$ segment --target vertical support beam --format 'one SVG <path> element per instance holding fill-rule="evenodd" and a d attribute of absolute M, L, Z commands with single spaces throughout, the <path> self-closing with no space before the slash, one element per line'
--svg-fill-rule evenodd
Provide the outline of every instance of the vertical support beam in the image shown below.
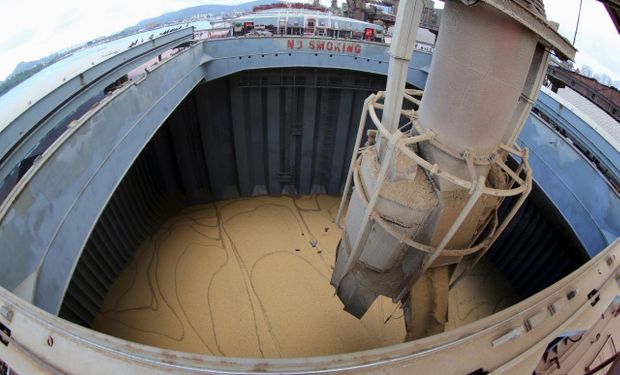
<path fill-rule="evenodd" d="M 326 128 L 332 125 L 327 122 L 327 113 L 329 109 L 329 105 L 326 99 L 328 96 L 328 90 L 324 88 L 317 88 L 317 110 L 316 137 L 313 176 L 313 184 L 318 186 L 326 190 L 329 180 L 327 176 L 329 175 L 329 165 L 327 162 L 327 133 Z"/>
<path fill-rule="evenodd" d="M 266 170 L 265 166 L 267 155 L 265 148 L 266 146 L 266 137 L 263 120 L 263 101 L 262 88 L 249 88 L 249 98 L 253 98 L 246 103 L 249 107 L 249 117 L 246 121 L 246 127 L 249 128 L 250 140 L 249 144 L 251 145 L 250 154 L 250 158 L 252 167 L 253 183 L 253 195 L 257 195 L 266 194 Z"/>
<path fill-rule="evenodd" d="M 197 188 L 200 195 L 200 199 L 211 199 L 212 196 L 209 182 L 208 171 L 206 165 L 203 161 L 205 160 L 204 150 L 202 146 L 202 135 L 197 115 L 197 105 L 195 92 L 191 92 L 186 98 L 187 104 L 186 110 L 189 111 L 185 114 L 189 117 L 187 124 L 189 137 L 188 144 L 190 146 L 193 159 L 194 172 L 196 175 Z"/>
<path fill-rule="evenodd" d="M 149 150 L 152 154 L 153 160 L 155 160 L 160 171 L 162 189 L 169 195 L 172 196 L 181 192 L 182 188 L 178 171 L 174 158 L 174 153 L 167 127 L 170 126 L 167 121 L 157 132 L 151 140 L 153 146 Z"/>
<path fill-rule="evenodd" d="M 368 111 L 367 109 L 372 96 L 369 96 L 363 103 L 362 111 L 359 124 L 353 151 L 345 184 L 344 191 L 343 191 L 338 211 L 336 217 L 335 222 L 340 228 L 340 218 L 342 214 L 344 206 L 348 198 L 348 195 L 351 188 L 353 173 L 357 157 L 358 152 L 366 122 Z"/>
<path fill-rule="evenodd" d="M 312 186 L 313 160 L 313 155 L 315 139 L 316 119 L 317 88 L 313 87 L 308 87 L 304 89 L 304 94 L 302 120 L 302 127 L 303 131 L 302 138 L 301 155 L 300 178 L 300 194 L 309 194 Z"/>
<path fill-rule="evenodd" d="M 222 191 L 221 192 L 222 183 L 220 179 L 219 165 L 208 162 L 213 156 L 214 149 L 213 144 L 213 138 L 210 133 L 211 128 L 210 124 L 211 106 L 205 84 L 200 84 L 194 89 L 196 101 L 196 116 L 201 137 L 201 143 L 204 156 L 204 165 L 206 166 L 209 185 L 211 189 L 214 199 L 221 199 Z"/>
<path fill-rule="evenodd" d="M 424 3 L 422 0 L 404 0 L 399 3 L 395 26 L 395 30 L 389 52 L 390 56 L 386 89 L 386 93 L 382 118 L 382 123 L 389 131 L 394 132 L 398 127 L 403 100 L 404 90 L 406 86 L 406 82 L 410 60 L 414 51 L 417 33 L 419 26 Z M 381 142 L 379 147 L 380 155 L 382 155 L 381 150 L 384 142 Z"/>
<path fill-rule="evenodd" d="M 233 76 L 230 81 L 231 103 L 231 108 L 234 144 L 236 161 L 236 165 L 241 196 L 251 196 L 252 192 L 252 180 L 248 166 L 252 165 L 248 157 L 248 144 L 246 140 L 247 133 L 245 125 L 244 106 L 243 93 L 239 85 L 239 80 L 238 76 Z"/>
<path fill-rule="evenodd" d="M 547 69 L 549 58 L 549 53 L 545 47 L 539 44 L 536 48 L 524 87 L 516 109 L 513 115 L 512 122 L 516 125 L 512 132 L 504 135 L 503 143 L 510 146 L 513 145 L 522 129 L 526 120 L 529 115 L 534 102 L 536 101 Z"/>
<path fill-rule="evenodd" d="M 291 87 L 287 87 L 284 89 L 285 93 L 283 100 L 284 112 L 284 118 L 282 131 L 282 135 L 284 138 L 282 157 L 282 167 L 281 172 L 284 177 L 287 172 L 289 180 L 283 181 L 285 184 L 285 189 L 288 194 L 295 194 L 295 169 L 296 147 L 295 129 L 297 125 L 296 120 L 294 102 L 295 104 L 295 88 Z"/>
<path fill-rule="evenodd" d="M 353 90 L 342 89 L 341 93 L 338 114 L 338 119 L 336 125 L 336 129 L 334 149 L 328 188 L 328 193 L 333 194 L 339 194 L 343 168 L 345 163 L 346 143 L 348 134 L 351 115 L 351 110 L 353 99 Z"/>
<path fill-rule="evenodd" d="M 347 137 L 347 146 L 345 152 L 345 161 L 351 160 L 358 153 L 354 153 L 355 143 L 352 141 L 357 139 L 359 120 L 362 116 L 366 119 L 366 115 L 362 115 L 365 101 L 370 93 L 368 92 L 355 90 L 353 94 L 353 104 L 351 112 L 351 115 Z M 364 141 L 367 128 L 366 125 L 366 120 L 362 125 L 362 131 L 360 143 Z M 340 184 L 342 186 L 346 179 L 342 173 Z M 347 166 L 344 164 L 343 168 Z"/>
<path fill-rule="evenodd" d="M 196 92 L 198 115 L 203 141 L 203 147 L 210 185 L 216 200 L 234 198 L 239 196 L 235 159 L 235 151 L 231 117 L 231 100 L 226 80 L 218 80 L 209 84 L 209 91 L 206 85 L 199 85 Z"/>
<path fill-rule="evenodd" d="M 195 133 L 196 129 L 193 98 L 190 95 L 184 99 L 170 117 L 169 122 L 169 129 L 183 188 L 185 193 L 189 199 L 200 199 L 202 195 L 203 184 L 206 183 L 206 174 L 203 170 L 202 162 L 203 158 L 201 147 L 195 147 L 194 143 L 199 142 L 195 137 Z"/>
<path fill-rule="evenodd" d="M 282 191 L 282 187 L 279 174 L 282 168 L 280 158 L 281 133 L 280 135 L 281 123 L 280 108 L 281 110 L 280 96 L 281 88 L 277 87 L 267 87 L 266 105 L 267 113 L 266 112 L 267 124 L 267 155 L 267 159 L 269 173 L 268 177 L 268 183 L 269 193 L 273 195 L 279 195 Z"/>

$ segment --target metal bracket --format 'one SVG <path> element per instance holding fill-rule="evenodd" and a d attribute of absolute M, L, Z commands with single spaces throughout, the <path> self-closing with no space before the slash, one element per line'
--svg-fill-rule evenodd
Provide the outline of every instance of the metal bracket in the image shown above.
<path fill-rule="evenodd" d="M 2 305 L 4 306 L 0 307 L 0 316 L 1 316 L 9 322 L 11 322 L 13 318 L 14 314 L 12 309 L 11 309 L 6 305 Z"/>

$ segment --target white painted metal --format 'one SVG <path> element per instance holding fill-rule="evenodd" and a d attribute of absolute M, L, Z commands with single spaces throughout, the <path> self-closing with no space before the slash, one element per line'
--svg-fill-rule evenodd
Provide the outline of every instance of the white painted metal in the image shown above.
<path fill-rule="evenodd" d="M 375 149 L 362 151 L 359 168 L 352 171 L 358 194 L 352 197 L 351 206 L 357 208 L 348 214 L 339 254 L 344 255 L 336 264 L 332 280 L 348 311 L 359 317 L 379 293 L 399 301 L 407 296 L 413 283 L 429 268 L 463 261 L 454 274 L 455 280 L 476 263 L 506 226 L 507 222 L 499 223 L 497 210 L 503 196 L 522 194 L 507 218 L 511 219 L 531 189 L 531 172 L 527 166 L 527 150 L 517 151 L 513 147 L 538 90 L 548 61 L 548 53 L 540 36 L 518 19 L 520 13 L 507 13 L 485 1 L 470 7 L 458 1 L 446 1 L 440 33 L 424 95 L 419 103 L 419 111 L 409 114 L 414 129 L 408 138 L 419 134 L 428 136 L 428 141 L 405 141 L 410 147 L 393 142 L 401 119 L 407 61 L 414 47 L 419 13 L 415 3 L 403 2 L 390 52 L 390 63 L 387 88 L 383 105 L 376 102 L 382 95 L 375 96 L 367 108 L 371 118 L 379 130 Z M 440 202 L 423 215 L 423 221 L 411 223 L 412 215 L 430 201 L 426 198 L 417 200 L 411 207 L 411 195 L 421 198 L 424 187 L 412 184 L 417 176 L 430 182 Z M 394 147 L 412 161 L 411 177 L 386 172 L 395 168 L 392 152 Z M 460 257 L 442 253 L 473 244 L 477 236 L 488 224 L 490 232 L 477 249 Z M 400 193 L 381 191 L 386 176 L 401 180 Z M 510 152 L 519 156 L 526 166 L 513 171 L 503 162 Z M 380 173 L 370 172 L 375 159 L 375 151 L 380 163 Z M 377 120 L 374 108 L 383 109 L 381 124 Z M 358 195 L 367 203 L 362 215 Z M 426 174 L 416 174 L 420 168 L 435 177 L 433 182 Z M 395 291 L 394 286 L 399 277 L 401 290 Z M 486 178 L 494 167 L 494 177 Z M 520 188 L 514 193 L 513 183 Z M 386 239 L 388 232 L 395 240 Z M 350 190 L 349 180 L 344 194 Z M 412 246 L 405 250 L 403 243 Z M 404 22 L 412 17 L 414 22 Z"/>
<path fill-rule="evenodd" d="M 349 168 L 343 194 L 340 202 L 337 214 L 335 219 L 335 223 L 340 227 L 340 220 L 349 192 L 351 188 L 352 176 L 356 160 L 356 158 L 352 156 Z M 355 144 L 354 146 L 353 155 L 357 155 L 358 154 L 361 141 L 367 118 L 367 113 L 368 104 L 371 98 L 367 98 L 364 102 L 362 113 L 358 127 Z"/>
<path fill-rule="evenodd" d="M 383 181 L 385 180 L 390 162 L 384 162 L 382 165 L 377 177 L 377 183 L 366 208 L 351 251 L 347 260 L 342 277 L 350 270 L 352 266 L 359 258 L 363 249 L 362 242 L 368 233 L 368 225 L 377 202 Z M 391 160 L 391 159 L 399 140 L 404 135 L 400 131 L 396 130 L 390 138 L 388 148 L 385 155 L 386 160 Z M 336 282 L 339 283 L 340 279 Z"/>
<path fill-rule="evenodd" d="M 353 157 L 356 161 L 352 171 L 356 192 L 351 198 L 349 209 L 345 221 L 345 229 L 339 250 L 339 254 L 331 281 L 350 312 L 357 316 L 362 316 L 370 301 L 381 292 L 397 301 L 404 298 L 415 281 L 441 256 L 444 261 L 456 262 L 465 257 L 469 260 L 477 261 L 476 253 L 484 253 L 506 227 L 507 222 L 499 223 L 496 215 L 491 216 L 490 230 L 486 238 L 481 239 L 476 246 L 455 249 L 451 241 L 465 221 L 480 220 L 471 213 L 483 195 L 491 197 L 521 196 L 506 217 L 510 220 L 522 204 L 531 189 L 532 181 L 531 171 L 527 161 L 527 150 L 520 150 L 500 143 L 500 149 L 517 157 L 522 163 L 513 171 L 506 165 L 501 157 L 493 157 L 486 165 L 504 171 L 507 181 L 505 187 L 487 186 L 485 177 L 473 174 L 467 179 L 461 178 L 428 161 L 414 150 L 425 145 L 444 149 L 448 148 L 436 140 L 434 133 L 421 127 L 416 110 L 403 112 L 409 119 L 413 129 L 403 133 L 398 129 L 392 133 L 379 120 L 375 109 L 384 107 L 380 102 L 385 93 L 381 92 L 368 97 L 364 107 L 378 132 L 386 141 L 388 149 L 373 184 L 367 181 L 369 175 L 363 176 L 375 153 L 372 145 Z M 469 192 L 468 200 L 454 218 L 444 234 L 435 241 L 420 243 L 417 237 L 411 237 L 416 228 L 404 226 L 404 220 L 397 227 L 392 220 L 384 220 L 385 212 L 392 211 L 386 217 L 393 218 L 394 211 L 387 207 L 394 203 L 382 196 L 381 191 L 386 183 L 388 173 L 398 153 L 408 158 L 421 170 L 416 173 L 427 173 L 440 183 L 451 184 Z M 408 251 L 411 259 L 419 259 L 419 265 L 403 269 L 399 263 Z M 409 102 L 420 103 L 415 97 L 421 95 L 421 91 L 411 91 L 403 95 Z M 468 156 L 467 160 L 472 170 L 481 163 Z M 385 283 L 377 276 L 377 272 L 384 272 Z M 360 284 L 355 291 L 349 290 L 356 282 Z M 343 195 L 348 195 L 350 182 Z M 364 121 L 359 124 L 364 127 L 366 121 L 363 113 Z M 403 249 L 403 245 L 410 246 L 409 250 Z M 366 271 L 369 279 L 364 281 Z"/>
<path fill-rule="evenodd" d="M 528 74 L 537 43 L 537 35 L 485 3 L 470 8 L 458 1 L 447 1 L 443 12 L 440 32 L 419 113 L 421 126 L 437 133 L 437 139 L 457 154 L 471 153 L 480 159 L 487 158 L 498 149 L 505 133 L 512 133 L 509 128 L 518 126 L 511 120 Z M 461 178 L 470 178 L 463 160 L 458 160 L 434 147 L 429 147 L 422 150 L 428 159 Z M 488 169 L 478 167 L 478 173 L 486 175 Z M 447 184 L 441 188 L 453 190 L 459 188 Z"/>
<path fill-rule="evenodd" d="M 544 79 L 549 61 L 549 52 L 542 45 L 538 45 L 532 61 L 526 82 L 513 115 L 512 121 L 515 125 L 510 128 L 508 133 L 503 136 L 503 144 L 515 144 L 518 135 L 521 131 L 534 103 L 537 99 Z"/>
<path fill-rule="evenodd" d="M 78 326 L 50 314 L 20 299 L 0 287 L 0 323 L 10 331 L 10 336 L 0 330 L 0 339 L 7 341 L 7 345 L 0 343 L 0 358 L 17 373 L 79 373 L 106 374 L 113 373 L 134 374 L 151 373 L 156 374 L 183 373 L 206 374 L 270 373 L 323 374 L 332 373 L 459 374 L 483 371 L 512 374 L 532 373 L 550 341 L 567 332 L 584 332 L 583 349 L 577 352 L 579 361 L 600 331 L 595 330 L 602 316 L 609 319 L 618 307 L 614 302 L 620 294 L 620 242 L 616 242 L 579 269 L 550 287 L 518 304 L 483 319 L 442 334 L 402 344 L 362 352 L 323 357 L 278 359 L 225 358 L 189 353 L 177 352 L 125 341 Z M 618 336 L 620 320 L 619 316 L 613 318 L 608 333 Z M 538 323 L 530 330 L 525 330 L 525 325 L 536 315 Z M 518 336 L 506 341 L 506 334 L 516 329 L 521 332 Z M 576 367 L 568 373 L 583 373 L 583 368 Z M 597 290 L 596 296 L 587 296 L 589 290 Z M 540 311 L 549 311 L 542 320 Z"/>
<path fill-rule="evenodd" d="M 386 128 L 393 132 L 398 128 L 409 63 L 415 47 L 416 41 L 416 37 L 424 4 L 424 0 L 404 0 L 399 3 L 399 9 L 396 20 L 394 35 L 389 50 L 390 58 L 385 100 L 382 118 L 382 122 Z"/>

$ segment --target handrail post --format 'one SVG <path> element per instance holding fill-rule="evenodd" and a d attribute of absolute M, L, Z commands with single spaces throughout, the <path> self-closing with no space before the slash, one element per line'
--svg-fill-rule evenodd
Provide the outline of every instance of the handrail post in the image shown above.
<path fill-rule="evenodd" d="M 355 143 L 345 185 L 340 202 L 339 208 L 335 219 L 335 223 L 338 227 L 342 229 L 342 227 L 340 224 L 340 218 L 346 201 L 351 187 L 352 176 L 354 168 L 355 162 L 356 162 L 362 137 L 366 122 L 368 113 L 368 107 L 371 100 L 374 96 L 372 93 L 364 102 Z"/>

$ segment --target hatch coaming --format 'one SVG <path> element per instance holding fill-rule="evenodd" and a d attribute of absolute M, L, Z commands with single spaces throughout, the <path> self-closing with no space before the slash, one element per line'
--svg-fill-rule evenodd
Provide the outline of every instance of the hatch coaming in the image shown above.
<path fill-rule="evenodd" d="M 66 237 L 62 245 L 78 253 L 82 249 L 74 245 L 84 243 L 88 237 L 87 230 L 80 229 L 89 225 L 93 226 L 98 214 L 88 214 L 103 210 L 104 204 L 111 195 L 115 184 L 120 183 L 123 173 L 117 158 L 111 158 L 109 162 L 119 164 L 93 165 L 90 173 L 102 173 L 91 180 L 98 185 L 78 185 L 84 181 L 66 178 L 66 174 L 54 174 L 63 169 L 67 173 L 78 173 L 67 167 L 67 162 L 88 155 L 92 162 L 95 156 L 83 148 L 76 147 L 77 142 L 83 142 L 84 138 L 77 137 L 77 135 L 90 137 L 91 145 L 101 145 L 101 134 L 95 131 L 106 129 L 111 132 L 110 124 L 115 124 L 113 112 L 117 111 L 117 115 L 132 120 L 139 120 L 134 123 L 127 121 L 125 130 L 131 128 L 141 135 L 140 141 L 135 144 L 132 152 L 123 153 L 125 168 L 129 168 L 129 162 L 137 153 L 150 137 L 148 132 L 154 132 L 158 121 L 163 121 L 167 116 L 196 85 L 200 81 L 208 77 L 225 77 L 232 72 L 246 71 L 250 73 L 247 79 L 247 90 L 257 92 L 274 90 L 279 85 L 293 90 L 302 88 L 307 89 L 307 80 L 286 80 L 287 74 L 281 74 L 282 81 L 269 81 L 255 80 L 259 75 L 251 76 L 266 66 L 291 66 L 302 60 L 313 70 L 318 66 L 334 67 L 365 59 L 353 55 L 333 56 L 326 52 L 314 54 L 303 49 L 296 50 L 288 48 L 288 39 L 281 39 L 275 44 L 270 40 L 258 41 L 257 48 L 271 44 L 272 48 L 271 53 L 262 53 L 259 48 L 251 55 L 228 53 L 233 50 L 224 48 L 224 43 L 233 43 L 235 40 L 222 40 L 219 59 L 212 56 L 205 57 L 202 52 L 207 48 L 206 43 L 201 48 L 191 47 L 188 53 L 180 54 L 146 75 L 144 79 L 138 82 L 131 82 L 121 90 L 115 93 L 107 100 L 99 105 L 87 118 L 81 119 L 74 129 L 74 133 L 68 133 L 45 154 L 38 165 L 47 167 L 56 162 L 59 169 L 49 170 L 47 174 L 35 175 L 34 171 L 25 177 L 29 179 L 20 186 L 26 194 L 12 196 L 20 202 L 10 208 L 15 210 L 8 216 L 14 219 L 20 210 L 33 210 L 33 204 L 40 204 L 38 210 L 51 216 L 35 216 L 29 224 L 20 228 L 31 228 L 25 232 L 17 227 L 13 232 L 17 237 L 4 243 L 14 243 L 20 246 L 30 244 L 44 243 L 51 238 L 40 238 L 33 242 L 30 236 L 39 236 L 40 223 L 51 225 L 58 222 L 56 215 L 66 215 L 68 222 L 81 224 L 57 230 L 60 238 L 67 235 L 72 228 L 77 228 L 81 231 Z M 74 192 L 73 197 L 66 196 L 66 200 L 73 200 L 75 204 L 68 210 L 50 211 L 47 190 L 51 185 L 60 192 L 64 188 L 62 184 L 74 185 L 62 193 Z M 140 104 L 141 108 L 147 108 L 154 112 L 150 115 L 143 111 L 140 115 L 118 111 L 119 106 L 134 101 Z M 370 71 L 383 72 L 382 59 L 369 59 L 363 69 Z M 423 67 L 410 69 L 414 81 L 422 83 L 425 75 Z M 65 252 L 65 265 L 78 260 L 77 255 L 73 256 Z M 13 255 L 14 248 L 10 248 L 3 259 L 17 259 Z M 367 80 L 363 78 L 349 82 L 354 88 Z M 90 125 L 90 131 L 81 133 L 76 130 Z M 49 248 L 48 257 L 61 254 Z M 63 270 L 64 277 L 72 276 L 70 270 Z M 148 130 L 143 124 L 150 121 L 154 122 Z M 224 65 L 229 64 L 231 70 L 227 75 Z M 171 91 L 169 86 L 175 82 L 179 83 Z M 240 41 L 245 47 L 251 39 Z M 122 144 L 123 134 L 119 134 L 119 145 Z M 89 223 L 83 220 L 91 216 L 93 221 Z M 307 61 L 308 56 L 313 56 L 317 60 Z M 159 109 L 155 108 L 154 103 L 164 106 Z M 38 185 L 39 193 L 31 190 Z M 322 83 L 320 77 L 312 82 Z M 8 232 L 3 230 L 0 236 L 5 236 Z M 263 54 L 265 65 L 260 64 Z M 386 48 L 369 44 L 373 48 Z M 110 118 L 103 116 L 103 112 L 107 112 Z M 125 136 L 129 137 L 130 132 L 124 132 Z M 48 293 L 43 288 L 40 293 Z M 160 98 L 153 93 L 162 94 Z M 97 204 L 93 205 L 95 195 Z M 52 269 L 57 270 L 58 263 Z M 68 137 L 75 133 L 75 138 Z M 50 267 L 47 272 L 54 272 Z M 56 297 L 63 297 L 58 292 Z M 296 38 L 288 38 L 296 42 Z M 58 208 L 54 202 L 54 210 Z M 244 49 L 240 46 L 238 52 Z M 102 185 L 107 190 L 103 192 Z M 255 189 L 249 188 L 250 193 Z M 232 61 L 239 61 L 235 65 Z M 156 81 L 160 82 L 158 87 Z M 215 64 L 219 60 L 219 65 Z M 208 42 L 215 43 L 220 41 Z"/>

